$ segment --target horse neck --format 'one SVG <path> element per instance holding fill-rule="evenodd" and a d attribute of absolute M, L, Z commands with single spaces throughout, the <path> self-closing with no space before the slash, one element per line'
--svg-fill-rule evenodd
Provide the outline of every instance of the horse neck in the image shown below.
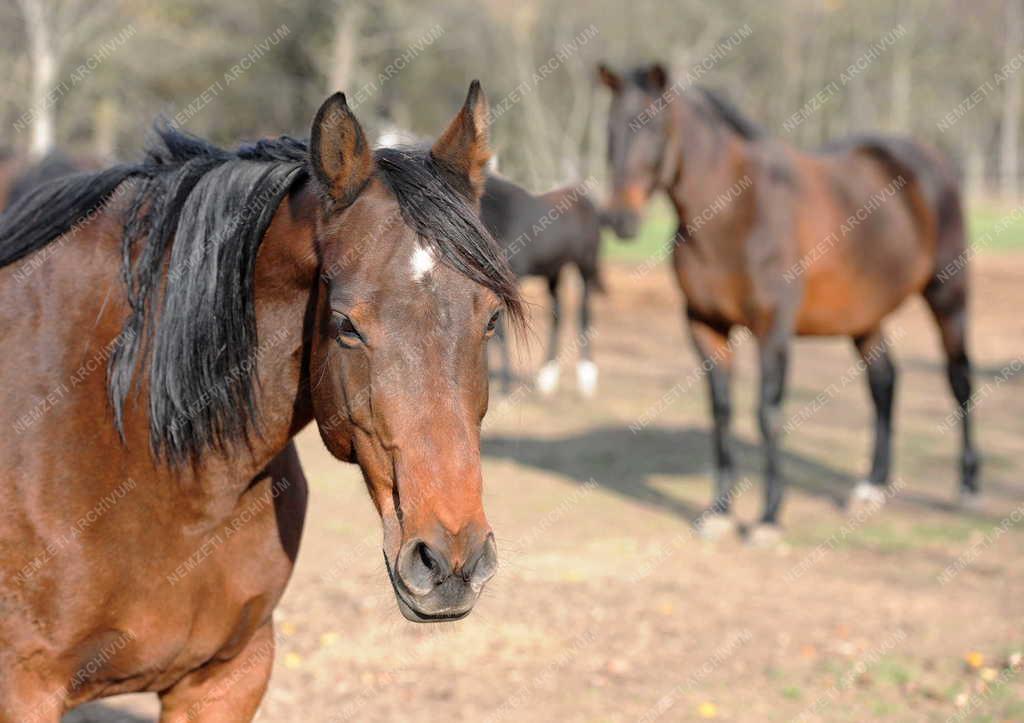
<path fill-rule="evenodd" d="M 268 461 L 279 453 L 293 436 L 311 421 L 313 416 L 309 385 L 308 361 L 316 296 L 319 264 L 315 242 L 315 222 L 319 200 L 307 184 L 282 201 L 262 241 L 254 272 L 255 310 L 259 343 L 256 349 L 257 402 L 261 418 L 260 439 L 253 444 L 254 464 Z"/>
<path fill-rule="evenodd" d="M 191 489 L 188 504 L 206 516 L 230 509 L 255 476 L 285 449 L 291 438 L 312 420 L 313 414 L 308 382 L 308 354 L 317 287 L 318 261 L 315 244 L 315 219 L 319 202 L 311 189 L 301 188 L 283 199 L 261 242 L 254 271 L 254 301 L 258 342 L 250 357 L 254 362 L 254 390 L 259 419 L 248 442 L 229 443 L 227 454 L 211 450 L 204 451 L 193 465 L 176 473 Z"/>
<path fill-rule="evenodd" d="M 698 111 L 691 100 L 687 99 L 674 114 L 671 126 L 674 140 L 670 140 L 669 144 L 673 158 L 675 173 L 665 189 L 682 222 L 689 216 L 698 214 L 712 205 L 716 198 L 742 179 L 751 150 L 750 143 L 722 122 L 710 119 Z"/>

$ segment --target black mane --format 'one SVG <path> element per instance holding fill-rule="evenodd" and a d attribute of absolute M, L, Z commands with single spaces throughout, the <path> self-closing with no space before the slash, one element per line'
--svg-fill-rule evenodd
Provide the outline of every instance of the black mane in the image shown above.
<path fill-rule="evenodd" d="M 756 140 L 764 135 L 763 128 L 748 118 L 730 101 L 721 92 L 702 86 L 696 86 L 697 90 L 706 101 L 717 117 L 743 138 L 749 140 Z"/>
<path fill-rule="evenodd" d="M 254 268 L 260 244 L 278 206 L 290 192 L 311 177 L 307 143 L 288 137 L 260 141 L 229 152 L 159 122 L 142 161 L 93 173 L 71 175 L 38 187 L 0 217 L 0 267 L 10 264 L 61 237 L 101 210 L 122 189 L 129 192 L 122 244 L 122 273 L 131 310 L 108 365 L 108 389 L 117 428 L 123 435 L 125 404 L 130 391 L 139 387 L 143 369 L 148 370 L 150 437 L 154 455 L 176 464 L 194 458 L 207 448 L 225 452 L 230 441 L 245 439 L 259 426 L 253 372 L 260 353 L 254 309 Z M 497 294 L 514 318 L 522 318 L 515 278 L 473 209 L 426 151 L 377 150 L 378 176 L 395 195 L 405 222 L 438 250 L 444 262 Z"/>

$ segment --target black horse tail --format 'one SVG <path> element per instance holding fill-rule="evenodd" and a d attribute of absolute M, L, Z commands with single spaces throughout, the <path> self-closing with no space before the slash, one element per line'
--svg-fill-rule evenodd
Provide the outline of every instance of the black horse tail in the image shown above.
<path fill-rule="evenodd" d="M 99 172 L 76 173 L 52 180 L 29 190 L 13 205 L 0 214 L 0 267 L 10 264 L 35 251 L 94 217 L 106 204 L 119 186 L 128 178 L 139 171 L 137 166 L 118 165 Z"/>

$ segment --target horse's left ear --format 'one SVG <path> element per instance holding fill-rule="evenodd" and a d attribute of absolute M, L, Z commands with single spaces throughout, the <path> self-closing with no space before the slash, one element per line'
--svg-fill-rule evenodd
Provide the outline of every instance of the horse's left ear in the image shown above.
<path fill-rule="evenodd" d="M 464 181 L 475 202 L 482 193 L 485 181 L 485 167 L 491 155 L 488 140 L 489 106 L 478 80 L 473 80 L 463 107 L 432 147 L 431 154 L 436 162 L 460 180 Z"/>
<path fill-rule="evenodd" d="M 374 166 L 373 156 L 362 128 L 348 106 L 344 93 L 334 93 L 320 108 L 313 123 L 310 142 L 310 157 L 311 165 L 319 183 L 334 200 L 345 206 L 354 201 L 372 175 Z"/>

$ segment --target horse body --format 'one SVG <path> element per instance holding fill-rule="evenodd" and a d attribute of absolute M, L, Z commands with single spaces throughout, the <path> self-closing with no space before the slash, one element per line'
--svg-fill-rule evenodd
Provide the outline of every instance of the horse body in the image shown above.
<path fill-rule="evenodd" d="M 143 406 L 128 410 L 123 445 L 115 428 L 95 413 L 107 406 L 106 359 L 127 319 L 128 305 L 120 292 L 121 208 L 110 208 L 66 237 L 63 246 L 21 283 L 14 278 L 18 264 L 0 268 L 0 299 L 5 317 L 0 324 L 25 352 L 3 355 L 0 377 L 20 383 L 4 385 L 6 409 L 31 411 L 50 396 L 49 409 L 0 442 L 2 458 L 13 461 L 4 476 L 3 560 L 15 576 L 0 624 L 0 665 L 6 702 L 16 690 L 68 691 L 30 704 L 34 716 L 44 720 L 49 713 L 91 698 L 131 690 L 163 691 L 209 661 L 232 656 L 268 619 L 290 575 L 302 526 L 306 489 L 299 467 L 285 479 L 282 468 L 295 458 L 288 438 L 313 418 L 307 392 L 300 392 L 304 320 L 314 285 L 316 263 L 296 264 L 294 253 L 304 245 L 307 259 L 316 259 L 310 225 L 292 217 L 289 205 L 282 206 L 269 230 L 256 269 L 256 286 L 292 289 L 291 298 L 276 298 L 272 305 L 258 292 L 256 315 L 264 339 L 288 330 L 289 336 L 258 370 L 267 434 L 229 461 L 211 456 L 188 470 L 174 471 L 137 452 L 150 444 Z M 25 435 L 47 438 L 48 454 L 25 454 Z M 76 673 L 92 663 L 101 670 L 79 686 L 71 685 Z M 25 313 L 24 296 L 38 300 L 32 313 Z M 2 711 L 12 719 L 32 719 L 22 711 Z M 297 203 L 311 216 L 313 205 Z M 83 286 L 100 292 L 81 294 Z"/>
<path fill-rule="evenodd" d="M 622 77 L 602 67 L 602 79 L 615 92 L 609 124 L 614 190 L 608 217 L 620 236 L 633 236 L 641 210 L 654 190 L 666 192 L 681 222 L 672 247 L 673 268 L 685 299 L 685 311 L 693 343 L 706 366 L 712 408 L 717 492 L 712 511 L 728 514 L 735 468 L 729 431 L 731 417 L 729 386 L 733 351 L 728 335 L 735 326 L 747 327 L 758 340 L 762 379 L 758 417 L 765 448 L 765 503 L 762 533 L 772 539 L 782 498 L 778 451 L 789 342 L 793 335 L 843 335 L 851 337 L 863 360 L 876 414 L 876 441 L 869 481 L 856 492 L 878 501 L 889 477 L 894 370 L 881 329 L 883 319 L 912 294 L 921 292 L 937 319 L 947 359 L 950 383 L 964 419 L 961 491 L 975 494 L 977 465 L 967 414 L 970 368 L 966 353 L 966 275 L 940 276 L 941 269 L 963 255 L 967 246 L 956 178 L 940 154 L 908 139 L 874 136 L 851 138 L 811 155 L 764 135 L 715 94 L 701 90 L 684 94 L 669 85 L 666 71 L 656 65 Z"/>
<path fill-rule="evenodd" d="M 546 361 L 538 375 L 538 388 L 545 394 L 553 392 L 557 386 L 559 371 L 557 357 L 561 316 L 560 282 L 563 268 L 573 265 L 579 270 L 583 285 L 579 307 L 580 359 L 577 371 L 579 390 L 588 397 L 596 390 L 597 368 L 592 359 L 589 338 L 592 323 L 591 293 L 603 290 L 600 272 L 600 221 L 598 211 L 588 197 L 586 186 L 570 186 L 535 195 L 504 178 L 493 174 L 488 176 L 481 202 L 481 215 L 492 235 L 504 249 L 510 266 L 518 278 L 536 276 L 546 280 L 551 300 L 551 329 Z M 501 383 L 507 393 L 510 381 L 510 365 L 506 338 L 500 333 L 502 361 Z"/>
<path fill-rule="evenodd" d="M 0 720 L 57 721 L 69 706 L 129 690 L 160 693 L 163 722 L 251 720 L 267 685 L 275 649 L 271 614 L 287 583 L 297 553 L 308 492 L 291 438 L 313 419 L 333 455 L 359 464 L 383 524 L 385 564 L 402 614 L 418 623 L 466 616 L 496 567 L 496 549 L 481 503 L 479 425 L 487 406 L 485 347 L 501 306 L 518 316 L 514 280 L 475 211 L 486 160 L 485 99 L 475 83 L 461 112 L 428 153 L 371 152 L 341 93 L 329 98 L 316 117 L 309 147 L 286 137 L 230 153 L 169 129 L 144 163 L 63 179 L 38 188 L 0 220 L 0 323 L 7 352 L 0 363 L 5 423 L 0 534 Z"/>

